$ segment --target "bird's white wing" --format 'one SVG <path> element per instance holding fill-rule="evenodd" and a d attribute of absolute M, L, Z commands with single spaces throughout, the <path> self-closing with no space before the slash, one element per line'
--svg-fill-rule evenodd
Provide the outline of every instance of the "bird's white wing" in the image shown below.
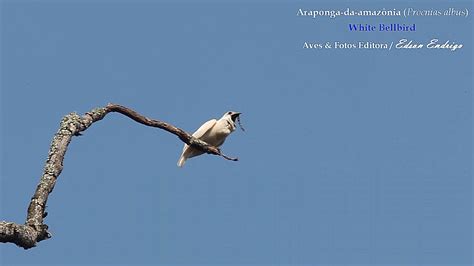
<path fill-rule="evenodd" d="M 205 123 L 196 131 L 192 134 L 192 136 L 199 139 L 200 138 L 206 134 L 217 122 L 217 120 L 215 119 L 211 119 Z"/>
<path fill-rule="evenodd" d="M 204 152 L 195 149 L 186 144 L 184 144 L 183 150 L 179 160 L 178 163 L 178 167 L 182 167 L 187 159 L 201 154 Z M 202 137 L 213 127 L 214 127 L 217 122 L 217 120 L 215 119 L 211 119 L 205 123 L 196 131 L 192 134 L 193 137 L 198 138 L 198 139 Z"/>
<path fill-rule="evenodd" d="M 201 125 L 201 127 L 192 134 L 192 136 L 199 139 L 200 138 L 206 134 L 217 122 L 217 120 L 216 119 L 212 119 Z M 184 145 L 182 153 L 182 156 L 189 147 L 187 144 L 184 144 Z"/>

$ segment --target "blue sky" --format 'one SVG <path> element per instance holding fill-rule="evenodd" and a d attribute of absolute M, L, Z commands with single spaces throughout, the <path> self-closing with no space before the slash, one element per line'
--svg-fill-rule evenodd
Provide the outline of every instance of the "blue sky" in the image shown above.
<path fill-rule="evenodd" d="M 29 201 L 39 180 L 51 139 L 64 115 L 73 111 L 82 113 L 111 102 L 122 104 L 150 117 L 166 121 L 191 132 L 210 118 L 218 118 L 227 110 L 240 111 L 246 132 L 238 130 L 231 135 L 222 148 L 227 155 L 240 157 L 240 162 L 232 162 L 210 155 L 193 158 L 182 169 L 175 167 L 182 148 L 181 141 L 169 133 L 140 125 L 121 115 L 110 114 L 71 142 L 64 163 L 64 169 L 48 202 L 47 223 L 54 237 L 27 251 L 10 244 L 0 244 L 1 265 L 30 264 L 92 265 L 96 264 L 215 265 L 368 265 L 472 265 L 472 102 L 472 18 L 425 17 L 407 18 L 343 18 L 314 20 L 295 16 L 298 8 L 447 8 L 452 6 L 472 10 L 472 2 L 445 4 L 403 2 L 384 4 L 368 1 L 350 4 L 342 2 L 260 3 L 170 2 L 146 1 L 67 1 L 2 1 L 1 6 L 1 190 L 0 219 L 23 223 Z M 446 51 L 303 50 L 304 41 L 393 41 L 404 37 L 425 41 L 435 37 L 462 42 L 465 47 L 454 52 Z M 416 33 L 349 33 L 347 23 L 417 23 Z"/>

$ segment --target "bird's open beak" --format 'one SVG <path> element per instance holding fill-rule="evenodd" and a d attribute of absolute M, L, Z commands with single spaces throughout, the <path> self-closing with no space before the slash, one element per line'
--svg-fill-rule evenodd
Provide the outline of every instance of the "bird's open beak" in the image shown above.
<path fill-rule="evenodd" d="M 234 112 L 231 116 L 231 118 L 235 123 L 235 121 L 239 115 L 242 113 L 238 112 Z"/>

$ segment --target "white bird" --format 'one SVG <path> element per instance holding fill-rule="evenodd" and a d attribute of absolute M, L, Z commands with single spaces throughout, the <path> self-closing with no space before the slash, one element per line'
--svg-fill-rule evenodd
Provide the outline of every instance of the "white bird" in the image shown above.
<path fill-rule="evenodd" d="M 230 111 L 225 113 L 219 120 L 212 119 L 203 124 L 197 131 L 192 134 L 192 136 L 205 142 L 213 146 L 217 147 L 221 146 L 224 142 L 227 136 L 229 136 L 236 128 L 235 122 L 238 118 L 241 113 L 237 112 Z M 177 166 L 182 167 L 187 159 L 203 154 L 204 152 L 198 149 L 185 144 L 181 155 L 178 161 Z"/>

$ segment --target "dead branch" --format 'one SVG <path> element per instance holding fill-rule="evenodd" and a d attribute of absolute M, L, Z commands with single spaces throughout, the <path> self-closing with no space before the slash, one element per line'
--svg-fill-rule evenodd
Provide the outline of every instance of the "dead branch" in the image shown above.
<path fill-rule="evenodd" d="M 137 122 L 147 126 L 159 128 L 178 136 L 180 140 L 201 150 L 206 153 L 220 156 L 228 160 L 236 161 L 239 159 L 226 156 L 217 148 L 195 138 L 183 130 L 165 122 L 148 118 L 127 107 L 115 104 L 109 104 L 102 108 L 96 108 L 88 112 L 81 116 L 76 113 L 71 113 L 65 116 L 61 121 L 59 129 L 53 138 L 48 155 L 44 170 L 28 208 L 27 217 L 25 224 L 18 224 L 4 221 L 0 221 L 0 242 L 5 243 L 13 243 L 26 249 L 36 246 L 36 243 L 51 237 L 51 235 L 48 231 L 48 226 L 44 223 L 46 205 L 49 194 L 53 191 L 57 179 L 63 168 L 63 160 L 69 144 L 73 136 L 78 136 L 95 122 L 104 118 L 108 113 L 115 112 L 120 113 L 132 119 Z"/>

